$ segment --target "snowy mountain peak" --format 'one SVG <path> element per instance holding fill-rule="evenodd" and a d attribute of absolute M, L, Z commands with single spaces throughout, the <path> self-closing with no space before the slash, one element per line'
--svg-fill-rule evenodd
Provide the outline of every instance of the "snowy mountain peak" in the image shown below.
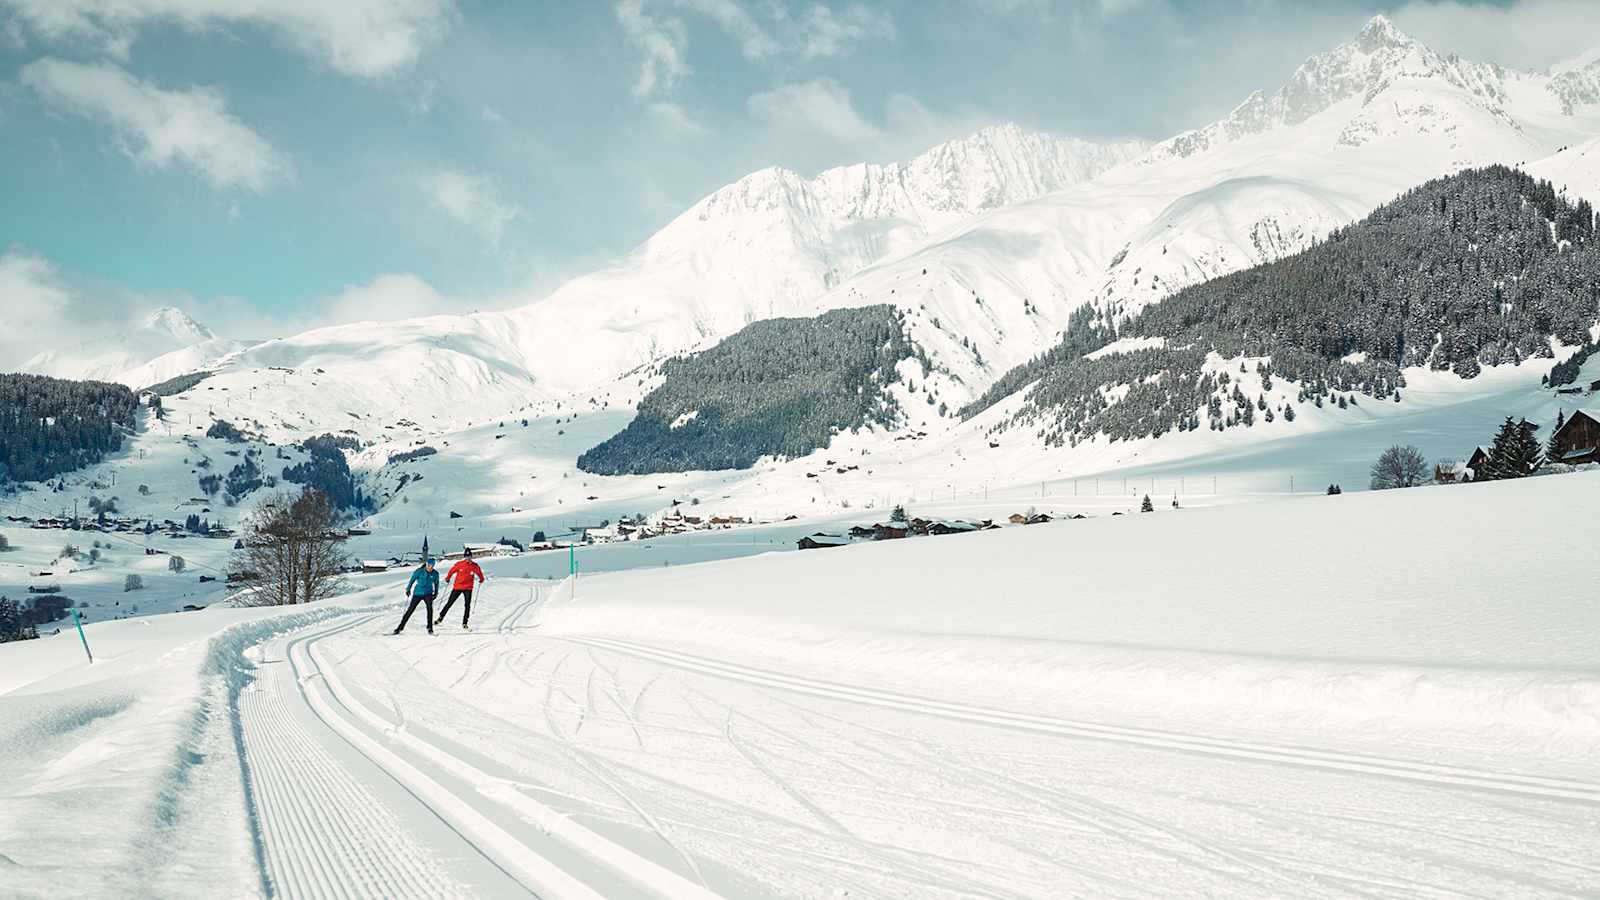
<path fill-rule="evenodd" d="M 1155 147 L 1147 161 L 1193 156 L 1232 142 L 1281 127 L 1297 125 L 1345 101 L 1357 98 L 1365 106 L 1386 90 L 1405 84 L 1431 84 L 1456 94 L 1466 102 L 1501 117 L 1505 105 L 1507 73 L 1498 66 L 1443 56 L 1395 27 L 1391 21 L 1380 15 L 1372 18 L 1354 39 L 1306 60 L 1280 89 L 1269 96 L 1257 90 L 1221 121 L 1179 135 Z M 1575 83 L 1571 91 L 1580 103 L 1588 85 Z"/>
<path fill-rule="evenodd" d="M 810 179 L 784 167 L 770 167 L 752 173 L 708 195 L 656 237 L 666 236 L 683 222 L 707 222 L 728 216 L 752 213 L 772 214 L 813 227 L 821 223 L 883 218 L 903 218 L 918 222 L 971 214 L 1040 196 L 1087 180 L 1142 153 L 1147 147 L 1140 141 L 1101 143 L 1028 131 L 1010 122 L 941 144 L 908 161 L 885 164 L 859 163 L 827 170 Z"/>
<path fill-rule="evenodd" d="M 1371 17 L 1357 37 L 1355 44 L 1370 53 L 1377 49 L 1404 47 L 1415 43 L 1411 37 L 1398 29 L 1386 16 L 1380 14 Z"/>
<path fill-rule="evenodd" d="M 162 307 L 149 314 L 140 325 L 141 329 L 166 335 L 185 343 L 192 343 L 211 340 L 216 337 L 214 333 L 181 310 L 174 307 Z"/>

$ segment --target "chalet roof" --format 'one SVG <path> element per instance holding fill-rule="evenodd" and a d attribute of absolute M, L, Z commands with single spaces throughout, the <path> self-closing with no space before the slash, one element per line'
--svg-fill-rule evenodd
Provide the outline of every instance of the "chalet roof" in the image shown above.
<path fill-rule="evenodd" d="M 1559 434 L 1565 431 L 1575 421 L 1581 416 L 1588 419 L 1595 424 L 1600 425 L 1600 406 L 1592 406 L 1574 410 L 1568 417 L 1560 429 L 1556 430 L 1555 434 Z"/>

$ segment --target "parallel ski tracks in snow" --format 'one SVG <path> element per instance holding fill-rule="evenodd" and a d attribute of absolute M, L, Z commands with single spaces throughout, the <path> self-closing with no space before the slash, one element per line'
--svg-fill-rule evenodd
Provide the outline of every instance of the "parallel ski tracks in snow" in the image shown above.
<path fill-rule="evenodd" d="M 1131 727 L 1099 724 L 952 702 L 767 670 L 614 638 L 563 636 L 565 641 L 628 655 L 696 673 L 837 701 L 867 704 L 972 723 L 1206 755 L 1361 774 L 1487 792 L 1505 793 L 1600 806 L 1600 784 L 1572 779 L 1483 771 L 1453 766 L 1307 748 L 1290 747 Z"/>
<path fill-rule="evenodd" d="M 318 650 L 318 642 L 376 621 L 373 615 L 358 615 L 306 629 L 271 646 L 284 648 L 284 664 L 241 697 L 239 714 L 262 848 L 265 887 L 272 896 L 325 898 L 454 896 L 462 893 L 426 851 L 419 849 L 381 800 L 314 738 L 289 711 L 287 697 L 298 696 L 335 733 L 439 817 L 474 850 L 537 897 L 597 900 L 623 884 L 629 896 L 706 899 L 716 896 L 702 885 L 610 841 L 515 789 L 514 783 L 481 771 L 417 729 L 387 721 L 342 683 L 337 662 Z M 507 830 L 459 793 L 464 785 L 503 804 L 530 828 Z M 527 600 L 514 604 L 479 641 L 498 643 L 541 598 L 534 589 Z M 631 803 L 631 799 L 612 781 L 594 773 Z M 674 844 L 687 866 L 694 871 L 695 861 Z M 413 760 L 425 760 L 439 775 L 424 771 Z M 661 826 L 642 810 L 637 810 L 661 832 Z M 505 653 L 495 650 L 497 666 Z"/>
<path fill-rule="evenodd" d="M 270 672 L 271 685 L 243 692 L 239 700 L 240 722 L 248 752 L 249 776 L 269 889 L 274 896 L 315 898 L 406 897 L 424 898 L 460 895 L 456 887 L 428 861 L 428 856 L 411 841 L 384 805 L 293 718 L 280 691 L 298 682 L 293 672 L 280 669 Z M 334 630 L 343 631 L 357 623 L 343 623 Z"/>

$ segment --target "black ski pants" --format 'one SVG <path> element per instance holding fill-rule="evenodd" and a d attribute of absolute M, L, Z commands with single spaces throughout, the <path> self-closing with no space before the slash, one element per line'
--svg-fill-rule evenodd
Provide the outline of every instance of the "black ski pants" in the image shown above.
<path fill-rule="evenodd" d="M 430 634 L 433 629 L 433 605 L 435 598 L 434 594 L 413 595 L 410 603 L 399 624 L 397 631 L 403 631 L 419 604 L 425 604 L 426 610 L 425 623 Z"/>
<path fill-rule="evenodd" d="M 468 626 L 470 617 L 470 610 L 473 593 L 472 588 L 454 588 L 451 592 L 439 614 L 436 621 L 441 624 L 458 597 L 463 600 L 463 615 L 462 624 L 464 628 Z"/>

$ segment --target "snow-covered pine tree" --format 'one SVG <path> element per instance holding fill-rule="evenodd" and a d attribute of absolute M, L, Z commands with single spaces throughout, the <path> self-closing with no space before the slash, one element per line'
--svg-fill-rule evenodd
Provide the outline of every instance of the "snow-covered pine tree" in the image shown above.
<path fill-rule="evenodd" d="M 1513 419 L 1507 416 L 1491 442 L 1486 462 L 1475 475 L 1476 481 L 1495 480 L 1515 476 L 1507 473 L 1514 471 L 1509 464 L 1511 446 L 1516 439 L 1517 428 Z"/>
<path fill-rule="evenodd" d="M 1141 506 L 1141 512 L 1146 513 L 1154 512 L 1153 502 L 1148 494 L 1143 497 L 1143 500 Z"/>
<path fill-rule="evenodd" d="M 1561 430 L 1565 423 L 1564 410 L 1558 410 L 1558 416 L 1545 449 L 1545 460 L 1550 463 L 1559 462 L 1561 451 L 1557 439 L 1557 433 Z"/>
<path fill-rule="evenodd" d="M 1511 466 L 1517 471 L 1515 477 L 1524 477 L 1531 474 L 1538 469 L 1543 462 L 1542 449 L 1537 438 L 1537 426 L 1523 418 L 1518 424 L 1516 439 L 1512 446 Z"/>

